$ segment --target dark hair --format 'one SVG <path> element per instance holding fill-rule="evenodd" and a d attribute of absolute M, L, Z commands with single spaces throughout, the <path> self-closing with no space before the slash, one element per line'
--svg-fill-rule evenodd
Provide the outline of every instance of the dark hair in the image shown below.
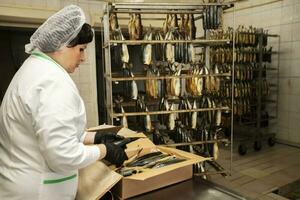
<path fill-rule="evenodd" d="M 77 35 L 67 46 L 69 47 L 73 47 L 80 44 L 85 44 L 91 42 L 93 39 L 94 34 L 93 33 L 92 29 L 90 25 L 86 23 L 84 23 L 80 31 Z"/>

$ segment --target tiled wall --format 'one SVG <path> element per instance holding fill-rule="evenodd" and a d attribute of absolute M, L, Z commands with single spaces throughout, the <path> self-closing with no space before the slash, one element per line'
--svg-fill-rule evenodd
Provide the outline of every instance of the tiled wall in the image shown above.
<path fill-rule="evenodd" d="M 277 139 L 286 142 L 298 145 L 300 145 L 300 0 L 283 0 L 279 1 L 269 0 L 250 0 L 236 4 L 235 9 L 235 25 L 250 25 L 263 28 L 268 29 L 271 34 L 280 34 L 280 41 L 276 38 L 270 39 L 269 44 L 273 47 L 275 51 L 279 49 L 280 53 L 278 59 L 274 55 L 272 65 L 277 66 L 277 59 L 279 62 L 279 81 L 278 104 L 278 116 L 277 125 L 272 128 L 277 130 Z M 225 13 L 224 24 L 227 25 L 232 25 L 232 11 Z"/>
<path fill-rule="evenodd" d="M 0 18 L 0 25 L 10 25 L 10 23 L 14 26 L 26 27 L 29 26 L 33 27 L 42 22 L 50 15 L 56 11 L 69 4 L 74 4 L 78 5 L 84 9 L 87 18 L 87 22 L 93 25 L 99 26 L 100 22 L 100 17 L 102 12 L 103 2 L 97 1 L 76 0 L 72 1 L 60 0 L 0 0 L 0 9 L 5 11 L 7 10 L 11 11 L 6 13 L 1 13 Z M 87 49 L 86 60 L 71 76 L 75 82 L 83 98 L 86 107 L 87 113 L 87 119 L 88 123 L 87 126 L 89 127 L 98 125 L 98 114 L 97 99 L 96 76 L 95 47 L 95 40 L 89 44 Z M 12 16 L 20 16 L 17 18 Z M 10 16 L 8 18 L 5 14 Z M 32 26 L 31 24 L 35 24 Z"/>

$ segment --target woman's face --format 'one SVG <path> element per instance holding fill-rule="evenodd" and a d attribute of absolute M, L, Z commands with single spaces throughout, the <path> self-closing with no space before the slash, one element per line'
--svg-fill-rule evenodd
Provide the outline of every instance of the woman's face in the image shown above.
<path fill-rule="evenodd" d="M 88 44 L 80 44 L 73 47 L 66 47 L 63 49 L 64 53 L 64 60 L 61 62 L 64 62 L 63 66 L 68 73 L 73 73 L 77 67 L 81 64 L 81 62 L 85 61 L 85 52 L 87 45 Z"/>

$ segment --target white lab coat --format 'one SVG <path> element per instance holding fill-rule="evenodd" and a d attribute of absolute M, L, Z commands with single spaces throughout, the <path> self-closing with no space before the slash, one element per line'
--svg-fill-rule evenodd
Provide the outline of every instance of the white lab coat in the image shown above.
<path fill-rule="evenodd" d="M 50 58 L 40 52 L 34 52 L 23 64 L 11 82 L 3 100 L 0 110 L 0 199 L 3 200 L 7 199 L 14 200 L 20 199 L 25 200 L 29 199 L 34 200 L 38 199 L 43 200 L 51 199 L 68 200 L 74 199 L 76 194 L 78 177 L 78 169 L 86 166 L 92 163 L 98 159 L 100 155 L 99 149 L 95 146 L 85 146 L 82 142 L 84 136 L 86 121 L 86 114 L 84 104 L 74 83 L 67 72 Z"/>

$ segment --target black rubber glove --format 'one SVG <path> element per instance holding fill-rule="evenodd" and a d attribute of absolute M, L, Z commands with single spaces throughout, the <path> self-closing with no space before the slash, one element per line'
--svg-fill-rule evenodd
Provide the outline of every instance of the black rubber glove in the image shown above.
<path fill-rule="evenodd" d="M 122 165 L 124 161 L 128 159 L 128 158 L 123 148 L 120 147 L 112 143 L 107 143 L 105 144 L 106 148 L 106 155 L 104 159 L 110 162 L 111 163 L 116 165 L 116 167 L 118 167 Z"/>
<path fill-rule="evenodd" d="M 107 132 L 98 132 L 95 134 L 94 143 L 95 144 L 102 144 L 111 143 L 117 141 L 125 139 L 123 138 L 125 137 L 115 134 L 117 133 Z"/>

